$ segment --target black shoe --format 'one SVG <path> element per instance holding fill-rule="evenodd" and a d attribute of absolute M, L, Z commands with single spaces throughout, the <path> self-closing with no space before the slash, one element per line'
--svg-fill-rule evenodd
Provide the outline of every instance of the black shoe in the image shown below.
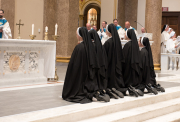
<path fill-rule="evenodd" d="M 120 98 L 109 89 L 106 90 L 107 93 L 110 97 L 111 98 L 119 99 Z"/>
<path fill-rule="evenodd" d="M 155 88 L 156 88 L 156 90 L 161 92 L 165 92 L 165 89 L 163 87 L 162 88 L 160 84 L 156 84 L 152 86 Z"/>
<path fill-rule="evenodd" d="M 95 98 L 99 101 L 102 101 L 109 102 L 110 100 L 109 96 L 105 95 L 100 95 L 100 92 L 98 92 L 95 94 Z"/>
<path fill-rule="evenodd" d="M 137 92 L 139 96 L 144 96 L 144 94 L 140 89 L 136 89 L 130 85 L 130 88 Z"/>
<path fill-rule="evenodd" d="M 147 84 L 146 87 L 147 90 L 149 90 L 147 91 L 156 95 L 158 94 L 157 90 L 153 87 L 152 86 L 151 84 Z"/>
<path fill-rule="evenodd" d="M 100 95 L 105 96 L 108 102 L 110 102 L 110 97 L 106 92 L 105 90 L 104 90 L 100 92 Z"/>
<path fill-rule="evenodd" d="M 138 93 L 130 87 L 128 87 L 129 95 L 131 96 L 136 95 L 134 96 L 138 97 Z"/>
<path fill-rule="evenodd" d="M 112 88 L 112 92 L 113 92 L 121 98 L 124 98 L 124 95 L 119 91 L 114 88 Z"/>

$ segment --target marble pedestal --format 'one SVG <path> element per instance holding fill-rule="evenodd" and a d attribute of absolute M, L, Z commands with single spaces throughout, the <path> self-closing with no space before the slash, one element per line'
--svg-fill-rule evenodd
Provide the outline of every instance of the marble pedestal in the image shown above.
<path fill-rule="evenodd" d="M 56 42 L 54 41 L 34 40 L 18 40 L 14 39 L 8 40 L 2 40 L 1 38 L 0 43 L 0 87 L 5 87 L 32 84 L 42 83 L 47 82 L 47 78 L 54 78 L 55 68 L 55 64 L 56 46 Z"/>

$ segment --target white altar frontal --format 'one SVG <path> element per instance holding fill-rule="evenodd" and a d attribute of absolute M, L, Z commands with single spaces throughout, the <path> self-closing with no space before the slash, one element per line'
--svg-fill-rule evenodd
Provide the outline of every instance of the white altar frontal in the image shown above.
<path fill-rule="evenodd" d="M 43 83 L 47 83 L 47 78 L 54 78 L 55 72 L 55 63 L 56 57 L 55 59 L 56 53 L 56 41 L 33 40 L 29 40 L 21 39 L 20 40 L 14 39 L 7 39 L 9 40 L 0 39 L 0 87 L 15 86 L 22 85 Z"/>

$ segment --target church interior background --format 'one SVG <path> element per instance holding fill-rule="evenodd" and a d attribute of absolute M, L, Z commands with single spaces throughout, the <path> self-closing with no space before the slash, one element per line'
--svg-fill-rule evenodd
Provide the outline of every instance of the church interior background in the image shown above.
<path fill-rule="evenodd" d="M 45 84 L 40 84 L 32 85 L 32 84 L 24 86 L 8 87 L 4 88 L 0 86 L 0 121 L 5 122 L 35 121 L 39 122 L 58 121 L 59 119 L 63 121 L 77 121 L 81 120 L 94 121 L 103 121 L 112 119 L 115 113 L 122 115 L 122 118 L 114 118 L 123 121 L 133 121 L 135 115 L 137 120 L 142 121 L 157 121 L 161 120 L 166 121 L 179 120 L 180 108 L 180 77 L 179 72 L 174 72 L 170 71 L 166 72 L 161 72 L 161 66 L 163 62 L 161 59 L 160 47 L 161 39 L 161 30 L 164 24 L 167 24 L 174 29 L 178 36 L 180 33 L 180 0 L 0 0 L 0 8 L 5 11 L 5 17 L 10 24 L 13 39 L 18 38 L 18 26 L 16 26 L 20 19 L 24 26 L 21 26 L 21 39 L 30 39 L 32 24 L 36 25 L 34 33 L 36 36 L 35 40 L 44 40 L 45 34 L 45 27 L 48 26 L 48 36 L 49 40 L 53 40 L 53 38 L 56 22 L 58 25 L 58 33 L 59 37 L 56 43 L 56 61 L 57 73 L 59 77 L 59 81 L 55 83 L 49 82 Z M 112 100 L 112 103 L 104 105 L 100 105 L 97 103 L 93 103 L 92 106 L 85 105 L 81 106 L 79 104 L 69 103 L 62 100 L 62 91 L 63 83 L 68 63 L 73 50 L 79 41 L 76 38 L 76 30 L 78 26 L 80 27 L 85 26 L 87 22 L 92 24 L 91 26 L 96 25 L 98 30 L 101 28 L 102 21 L 107 21 L 108 24 L 112 23 L 114 19 L 118 19 L 119 26 L 125 27 L 125 21 L 129 21 L 133 27 L 137 30 L 140 35 L 141 31 L 141 27 L 136 21 L 142 24 L 146 28 L 148 33 L 152 33 L 153 37 L 151 41 L 153 41 L 152 48 L 155 69 L 157 72 L 157 81 L 163 84 L 166 89 L 166 93 L 158 95 L 161 97 L 151 95 L 146 98 L 140 98 L 138 99 L 130 98 L 120 101 Z M 136 111 L 136 115 L 130 114 L 128 117 L 126 112 L 121 110 L 126 110 L 130 113 Z M 162 11 L 162 7 L 168 7 L 168 11 Z M 132 103 L 130 107 L 126 102 L 126 100 Z M 104 119 L 97 117 L 101 115 Z M 89 114 L 84 114 L 83 112 L 91 113 Z M 146 109 L 149 112 L 142 111 Z M 15 97 L 17 99 L 9 99 Z M 95 108 L 97 109 L 91 109 L 91 107 Z M 31 96 L 28 99 L 27 96 Z M 113 113 L 112 116 L 109 114 Z M 143 116 L 144 114 L 148 116 Z"/>

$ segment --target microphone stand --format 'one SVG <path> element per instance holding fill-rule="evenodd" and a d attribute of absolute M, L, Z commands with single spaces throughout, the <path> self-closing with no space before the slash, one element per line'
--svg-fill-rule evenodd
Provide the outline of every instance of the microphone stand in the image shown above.
<path fill-rule="evenodd" d="M 143 27 L 139 22 L 135 21 L 133 21 L 137 23 L 144 28 L 146 32 L 147 34 L 147 32 L 146 28 Z"/>

